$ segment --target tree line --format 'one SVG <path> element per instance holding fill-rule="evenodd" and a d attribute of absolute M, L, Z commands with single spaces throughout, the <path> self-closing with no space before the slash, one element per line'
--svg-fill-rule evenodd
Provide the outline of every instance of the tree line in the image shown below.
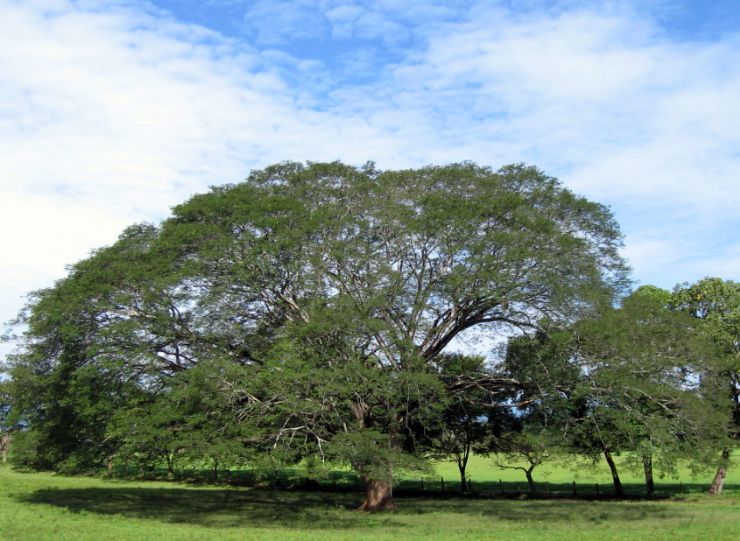
<path fill-rule="evenodd" d="M 719 492 L 737 437 L 739 424 L 740 284 L 715 278 L 677 286 L 672 293 L 648 285 L 631 292 L 628 268 L 619 253 L 622 235 L 608 208 L 580 197 L 534 167 L 512 164 L 496 171 L 470 163 L 396 171 L 378 170 L 371 162 L 359 168 L 338 163 L 282 163 L 254 172 L 242 183 L 216 187 L 173 208 L 171 216 L 159 225 L 139 224 L 127 228 L 116 242 L 75 265 L 52 287 L 32 293 L 18 320 L 21 345 L 2 365 L 9 378 L 0 383 L 0 423 L 4 433 L 13 432 L 13 459 L 21 465 L 65 471 L 86 471 L 119 462 L 166 466 L 172 473 L 181 463 L 206 461 L 214 470 L 239 464 L 290 464 L 305 460 L 350 466 L 365 485 L 364 510 L 391 508 L 394 472 L 428 468 L 430 458 L 451 457 L 457 462 L 464 491 L 467 460 L 473 452 L 492 453 L 521 465 L 534 491 L 533 469 L 554 452 L 606 459 L 618 494 L 623 493 L 613 456 L 621 453 L 642 464 L 648 492 L 654 491 L 653 467 L 669 472 L 679 461 L 718 466 L 713 491 Z M 507 340 L 496 362 L 467 353 L 465 342 L 480 337 Z"/>

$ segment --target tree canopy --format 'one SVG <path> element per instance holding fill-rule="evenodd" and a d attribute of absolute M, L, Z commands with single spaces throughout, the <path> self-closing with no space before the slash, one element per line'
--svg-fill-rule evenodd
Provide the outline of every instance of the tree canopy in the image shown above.
<path fill-rule="evenodd" d="M 24 346 L 6 365 L 14 381 L 12 415 L 29 427 L 16 439 L 27 464 L 71 469 L 103 463 L 118 455 L 171 462 L 194 453 L 213 462 L 254 460 L 268 454 L 284 462 L 310 457 L 347 462 L 367 484 L 366 509 L 391 507 L 394 470 L 424 468 L 424 457 L 458 453 L 463 478 L 468 435 L 478 440 L 511 405 L 527 403 L 528 427 L 551 434 L 569 423 L 587 400 L 570 338 L 534 359 L 533 348 L 512 349 L 503 367 L 493 367 L 471 357 L 449 355 L 473 332 L 499 338 L 515 332 L 544 340 L 550 328 L 571 329 L 579 321 L 594 321 L 608 313 L 629 286 L 626 264 L 620 256 L 621 233 L 609 209 L 573 193 L 535 167 L 511 164 L 496 171 L 470 163 L 396 171 L 380 171 L 371 162 L 360 168 L 338 163 L 282 163 L 254 172 L 242 183 L 216 187 L 173 208 L 172 215 L 160 225 L 136 225 L 126 229 L 114 245 L 101 249 L 71 268 L 69 275 L 50 288 L 34 293 L 21 319 L 26 325 Z M 591 376 L 606 390 L 609 378 L 597 360 L 615 354 L 626 363 L 640 360 L 626 349 L 628 338 L 591 332 Z M 622 325 L 618 312 L 601 326 Z M 543 360 L 555 370 L 540 371 Z"/>
<path fill-rule="evenodd" d="M 731 405 L 725 419 L 724 442 L 720 460 L 714 480 L 710 488 L 710 494 L 721 494 L 727 467 L 733 450 L 740 438 L 740 283 L 718 278 L 706 278 L 694 284 L 683 284 L 676 287 L 673 297 L 674 308 L 685 312 L 702 321 L 701 331 L 715 347 L 715 362 L 703 366 L 700 375 L 704 387 L 714 386 L 724 390 L 711 393 L 711 399 L 718 401 L 729 400 Z"/>

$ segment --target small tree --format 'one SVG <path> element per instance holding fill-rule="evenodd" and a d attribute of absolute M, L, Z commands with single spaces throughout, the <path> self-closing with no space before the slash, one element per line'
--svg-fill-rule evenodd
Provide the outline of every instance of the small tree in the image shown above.
<path fill-rule="evenodd" d="M 567 436 L 567 446 L 571 451 L 589 458 L 595 463 L 603 457 L 609 468 L 616 497 L 624 497 L 625 493 L 614 457 L 630 447 L 623 432 L 619 427 L 621 413 L 595 398 L 588 392 L 588 388 L 584 386 L 577 399 L 582 406 L 579 410 L 575 411 L 571 420 Z"/>
<path fill-rule="evenodd" d="M 13 427 L 10 419 L 11 403 L 11 399 L 8 387 L 8 382 L 4 380 L 0 380 L 0 452 L 3 464 L 7 463 L 10 446 L 12 439 L 11 431 Z"/>
<path fill-rule="evenodd" d="M 492 401 L 495 396 L 489 389 L 473 384 L 466 385 L 462 382 L 473 383 L 488 377 L 483 357 L 455 353 L 440 355 L 435 361 L 435 366 L 443 379 L 448 381 L 449 402 L 442 415 L 443 419 L 439 433 L 433 440 L 433 456 L 441 458 L 452 458 L 458 467 L 460 478 L 460 488 L 462 493 L 468 492 L 470 488 L 467 476 L 467 465 L 473 451 L 484 453 L 488 451 L 486 442 L 491 418 L 495 414 Z"/>
<path fill-rule="evenodd" d="M 559 443 L 559 439 L 546 429 L 527 426 L 526 422 L 521 432 L 509 432 L 493 440 L 492 447 L 496 453 L 496 465 L 502 469 L 512 469 L 521 470 L 526 476 L 530 494 L 534 495 L 537 491 L 533 475 L 534 469 L 552 457 Z"/>
<path fill-rule="evenodd" d="M 573 361 L 573 339 L 570 333 L 554 327 L 546 322 L 541 322 L 539 331 L 532 336 L 524 335 L 510 338 L 507 344 L 505 358 L 496 371 L 511 382 L 509 394 L 503 397 L 511 412 L 498 423 L 504 427 L 492 441 L 492 449 L 505 458 L 497 460 L 499 467 L 520 469 L 525 472 L 531 493 L 537 492 L 532 475 L 534 469 L 552 456 L 562 452 L 569 437 L 570 421 L 579 409 L 580 405 L 578 390 L 581 380 L 580 368 Z"/>
<path fill-rule="evenodd" d="M 740 283 L 713 278 L 706 278 L 692 285 L 685 284 L 675 287 L 672 302 L 674 308 L 688 313 L 702 322 L 701 331 L 716 347 L 718 355 L 714 362 L 705 366 L 699 373 L 704 387 L 708 388 L 705 396 L 705 400 L 723 403 L 729 399 L 732 407 L 727 417 L 726 430 L 722 439 L 719 464 L 709 490 L 710 495 L 718 495 L 722 492 L 725 476 L 731 460 L 732 450 L 740 439 Z"/>
<path fill-rule="evenodd" d="M 618 446 L 633 453 L 642 464 L 648 496 L 654 494 L 654 459 L 659 458 L 663 471 L 670 471 L 680 457 L 702 462 L 705 456 L 704 452 L 716 439 L 724 412 L 713 403 L 705 400 L 698 390 L 695 375 L 710 362 L 706 345 L 690 318 L 668 309 L 669 293 L 652 287 L 642 287 L 624 300 L 622 307 L 608 310 L 598 318 L 582 321 L 576 326 L 578 353 L 586 383 L 585 395 L 589 405 L 582 425 L 589 426 L 589 415 L 595 419 L 599 437 L 611 448 Z"/>

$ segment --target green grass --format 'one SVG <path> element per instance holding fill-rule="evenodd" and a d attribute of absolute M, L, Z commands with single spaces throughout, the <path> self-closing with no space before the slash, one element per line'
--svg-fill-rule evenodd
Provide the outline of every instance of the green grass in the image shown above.
<path fill-rule="evenodd" d="M 566 461 L 546 462 L 535 469 L 533 475 L 539 491 L 563 496 L 572 494 L 572 482 L 577 484 L 577 496 L 594 497 L 606 497 L 613 496 L 613 486 L 610 472 L 604 460 L 594 462 L 568 457 Z M 510 496 L 518 492 L 524 493 L 529 491 L 523 471 L 496 467 L 493 457 L 471 456 L 466 473 L 471 478 L 474 491 L 489 495 L 500 495 L 501 489 Z M 715 470 L 708 470 L 694 476 L 686 467 L 678 469 L 676 477 L 668 476 L 661 478 L 659 469 L 655 472 L 658 495 L 691 494 L 702 494 L 707 491 Z M 435 465 L 436 475 L 424 477 L 424 489 L 440 491 L 442 478 L 448 491 L 460 490 L 459 471 L 453 462 L 441 462 Z M 619 473 L 627 496 L 640 497 L 645 494 L 643 471 L 629 468 L 622 457 L 616 457 Z M 730 468 L 725 484 L 725 493 L 740 497 L 740 467 Z M 401 483 L 402 487 L 421 487 L 421 477 L 415 476 Z M 734 461 L 740 464 L 740 456 L 736 456 Z"/>
<path fill-rule="evenodd" d="M 0 466 L 0 539 L 5 540 L 235 540 L 353 540 L 442 539 L 519 540 L 633 540 L 736 539 L 740 533 L 740 502 L 736 471 L 728 479 L 729 494 L 715 499 L 693 493 L 659 501 L 596 501 L 561 499 L 539 500 L 490 498 L 437 498 L 397 497 L 398 511 L 390 513 L 366 514 L 352 510 L 361 501 L 361 493 L 308 492 L 184 485 L 164 482 L 115 480 L 81 477 L 67 477 L 45 473 L 22 473 Z M 470 469 L 474 482 L 497 484 L 500 476 L 515 476 L 519 472 L 497 470 L 486 458 L 476 458 Z M 569 482 L 574 474 L 566 468 L 551 467 L 550 480 Z M 601 472 L 582 472 L 582 486 L 590 485 Z M 456 471 L 441 463 L 437 471 L 453 478 Z"/>

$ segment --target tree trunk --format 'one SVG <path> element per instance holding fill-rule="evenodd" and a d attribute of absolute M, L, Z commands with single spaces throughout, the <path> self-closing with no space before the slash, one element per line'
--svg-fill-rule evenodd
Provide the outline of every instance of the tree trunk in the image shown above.
<path fill-rule="evenodd" d="M 461 493 L 466 493 L 469 489 L 466 477 L 466 468 L 469 457 L 469 451 L 467 448 L 462 455 L 458 457 L 456 461 L 459 470 L 461 482 Z"/>
<path fill-rule="evenodd" d="M 645 454 L 643 457 L 643 465 L 645 478 L 647 497 L 653 497 L 655 492 L 655 488 L 653 474 L 652 456 L 649 454 Z"/>
<path fill-rule="evenodd" d="M 12 436 L 8 433 L 7 433 L 0 436 L 0 447 L 2 451 L 2 463 L 6 465 L 8 457 L 8 452 L 12 438 Z"/>
<path fill-rule="evenodd" d="M 359 509 L 363 511 L 373 512 L 378 511 L 391 510 L 395 509 L 392 498 L 392 482 L 388 480 L 363 479 L 366 497 Z"/>
<path fill-rule="evenodd" d="M 458 465 L 460 475 L 461 485 L 460 484 L 462 494 L 466 493 L 468 489 L 465 471 L 465 466 L 461 465 Z"/>
<path fill-rule="evenodd" d="M 168 476 L 169 480 L 174 478 L 174 453 L 167 453 L 166 458 L 167 464 Z"/>
<path fill-rule="evenodd" d="M 363 511 L 372 512 L 390 510 L 394 509 L 392 488 L 393 468 L 390 462 L 387 468 L 387 477 L 384 479 L 372 479 L 362 473 L 364 469 L 363 465 L 359 464 L 352 466 L 360 475 L 365 488 L 365 499 L 358 509 Z M 368 408 L 366 404 L 362 403 L 355 403 L 351 406 L 360 430 L 367 428 L 371 425 L 367 416 Z M 395 436 L 392 432 L 389 436 L 389 447 L 398 449 L 399 444 Z"/>
<path fill-rule="evenodd" d="M 533 468 L 526 469 L 525 472 L 530 492 L 532 495 L 536 494 L 536 487 L 535 483 L 533 479 L 532 472 L 534 468 L 532 467 Z"/>
<path fill-rule="evenodd" d="M 723 486 L 727 471 L 727 466 L 730 456 L 730 451 L 726 448 L 722 453 L 722 458 L 708 492 L 711 495 L 716 496 L 722 494 Z"/>
<path fill-rule="evenodd" d="M 619 477 L 617 468 L 612 456 L 608 447 L 604 447 L 604 455 L 610 469 L 613 481 L 616 496 L 623 498 L 624 496 L 624 491 Z"/>

